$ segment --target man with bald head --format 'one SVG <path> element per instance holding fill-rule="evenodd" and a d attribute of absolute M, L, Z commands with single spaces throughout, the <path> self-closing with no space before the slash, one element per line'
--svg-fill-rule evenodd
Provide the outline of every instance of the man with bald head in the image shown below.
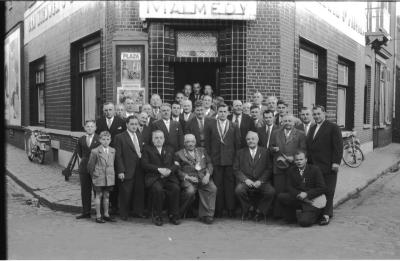
<path fill-rule="evenodd" d="M 282 122 L 283 127 L 277 130 L 272 132 L 269 145 L 270 149 L 273 153 L 273 183 L 277 194 L 285 192 L 286 186 L 286 173 L 289 168 L 294 165 L 294 155 L 296 151 L 301 150 L 306 151 L 306 138 L 304 132 L 294 128 L 294 115 L 288 114 L 283 117 Z M 274 207 L 274 216 L 277 218 L 282 217 L 282 207 L 277 201 Z"/>
<path fill-rule="evenodd" d="M 181 187 L 183 190 L 181 194 L 180 214 L 183 215 L 194 201 L 197 190 L 199 195 L 199 203 L 198 212 L 200 221 L 210 225 L 213 221 L 217 189 L 211 178 L 213 168 L 210 157 L 206 152 L 204 148 L 196 147 L 196 137 L 192 134 L 186 134 L 184 137 L 184 148 L 175 153 L 175 163 L 178 167 L 178 176 L 181 182 Z"/>
<path fill-rule="evenodd" d="M 258 146 L 259 139 L 257 132 L 249 131 L 246 136 L 247 147 L 241 149 L 237 152 L 233 168 L 234 173 L 238 182 L 235 189 L 235 193 L 241 203 L 242 211 L 242 220 L 252 218 L 256 214 L 254 218 L 258 221 L 266 217 L 268 211 L 274 198 L 275 192 L 274 188 L 271 185 L 272 169 L 272 165 L 268 150 L 266 148 Z M 255 198 L 255 204 L 252 204 L 252 197 Z"/>
<path fill-rule="evenodd" d="M 255 131 L 255 126 L 249 115 L 243 114 L 242 103 L 240 100 L 234 100 L 232 104 L 232 112 L 233 113 L 228 116 L 228 120 L 237 125 L 240 130 L 241 136 L 241 147 L 245 147 L 246 145 L 246 136 L 247 132 L 251 130 Z"/>

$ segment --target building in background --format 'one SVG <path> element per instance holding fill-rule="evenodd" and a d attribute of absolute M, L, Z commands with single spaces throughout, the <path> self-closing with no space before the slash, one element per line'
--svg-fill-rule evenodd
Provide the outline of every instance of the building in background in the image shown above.
<path fill-rule="evenodd" d="M 18 27 L 21 46 L 19 71 L 6 69 L 14 74 L 20 74 L 20 122 L 9 122 L 7 131 L 9 143 L 24 147 L 23 131 L 26 126 L 45 129 L 52 137 L 53 159 L 63 165 L 67 164 L 75 143 L 75 138 L 82 135 L 82 122 L 101 116 L 101 106 L 105 101 L 121 102 L 130 95 L 139 106 L 148 100 L 151 93 L 158 93 L 165 102 L 172 102 L 175 93 L 183 88 L 184 84 L 199 81 L 201 85 L 210 84 L 216 93 L 229 102 L 236 99 L 251 101 L 254 91 L 260 91 L 265 96 L 274 95 L 288 102 L 296 115 L 301 107 L 317 104 L 326 106 L 328 118 L 338 123 L 344 131 L 356 130 L 365 152 L 392 142 L 394 111 L 394 95 L 396 71 L 396 2 L 365 3 L 233 1 L 41 1 L 19 2 L 7 2 L 7 39 L 11 39 Z M 6 83 L 7 91 L 13 90 L 15 84 Z"/>

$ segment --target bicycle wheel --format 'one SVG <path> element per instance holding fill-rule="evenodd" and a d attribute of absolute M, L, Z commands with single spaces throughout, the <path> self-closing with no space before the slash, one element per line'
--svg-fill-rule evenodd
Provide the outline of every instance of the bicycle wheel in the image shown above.
<path fill-rule="evenodd" d="M 45 156 L 45 152 L 41 150 L 38 147 L 36 154 L 36 159 L 38 163 L 43 164 L 44 162 Z"/>
<path fill-rule="evenodd" d="M 343 155 L 343 160 L 347 166 L 354 168 L 359 167 L 361 164 L 364 158 L 364 156 L 361 150 L 358 146 L 352 146 L 349 144 L 348 144 L 344 146 Z"/>

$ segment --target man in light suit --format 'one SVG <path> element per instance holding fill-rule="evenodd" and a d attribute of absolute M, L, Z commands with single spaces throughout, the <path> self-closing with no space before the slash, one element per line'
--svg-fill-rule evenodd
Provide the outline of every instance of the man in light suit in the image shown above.
<path fill-rule="evenodd" d="M 287 192 L 281 193 L 279 194 L 277 199 L 284 207 L 284 219 L 289 222 L 297 221 L 300 226 L 306 227 L 311 226 L 317 222 L 321 212 L 322 211 L 321 206 L 316 206 L 311 202 L 318 197 L 325 197 L 324 193 L 326 189 L 325 183 L 320 169 L 316 166 L 307 164 L 306 152 L 299 150 L 294 154 L 295 165 L 289 169 L 287 174 L 288 178 L 287 187 Z M 296 216 L 297 209 L 298 211 Z"/>
<path fill-rule="evenodd" d="M 235 217 L 235 195 L 234 193 L 235 181 L 232 168 L 234 157 L 236 152 L 240 147 L 240 131 L 238 127 L 227 119 L 228 111 L 228 106 L 224 103 L 219 105 L 217 112 L 218 114 L 218 120 L 213 121 L 207 126 L 205 126 L 205 144 L 207 153 L 211 156 L 214 169 L 213 179 L 218 190 L 216 202 L 216 208 L 215 217 L 221 217 L 225 206 L 229 217 Z"/>
<path fill-rule="evenodd" d="M 333 201 L 337 179 L 337 175 L 343 154 L 343 142 L 340 129 L 337 124 L 331 122 L 325 119 L 325 108 L 322 106 L 317 106 L 313 108 L 313 117 L 316 124 L 309 130 L 309 134 L 307 137 L 308 158 L 311 163 L 319 167 L 322 171 L 327 189 L 326 193 L 327 203 L 324 209 L 322 218 L 319 225 L 328 225 L 333 214 Z"/>
<path fill-rule="evenodd" d="M 89 218 L 91 217 L 91 206 L 92 180 L 89 172 L 87 167 L 91 151 L 93 149 L 100 145 L 99 136 L 95 132 L 96 128 L 96 124 L 94 120 L 89 120 L 85 122 L 85 127 L 86 135 L 82 136 L 78 141 L 76 148 L 77 153 L 80 159 L 81 159 L 78 170 L 79 174 L 81 191 L 82 209 L 82 214 L 76 217 L 76 219 Z"/>
<path fill-rule="evenodd" d="M 192 134 L 195 136 L 196 140 L 196 147 L 205 147 L 205 137 L 204 132 L 205 126 L 211 124 L 209 123 L 213 121 L 213 119 L 205 117 L 204 116 L 204 109 L 203 104 L 201 101 L 197 101 L 195 105 L 195 114 L 196 116 L 186 123 L 184 133 L 187 134 Z"/>
<path fill-rule="evenodd" d="M 171 105 L 167 103 L 162 104 L 160 109 L 161 111 L 162 118 L 153 122 L 152 125 L 152 132 L 156 130 L 160 130 L 164 133 L 165 145 L 171 146 L 175 150 L 173 151 L 177 151 L 183 147 L 183 131 L 180 123 L 175 121 L 171 120 Z"/>
<path fill-rule="evenodd" d="M 178 176 L 181 181 L 181 187 L 183 190 L 181 194 L 180 214 L 183 215 L 194 201 L 197 190 L 199 194 L 199 208 L 198 206 L 199 220 L 207 224 L 212 224 L 215 208 L 217 189 L 212 179 L 210 179 L 213 172 L 213 168 L 210 157 L 206 153 L 204 148 L 196 148 L 196 137 L 192 134 L 186 134 L 184 137 L 184 149 L 181 150 L 175 153 L 175 163 L 178 167 Z"/>
<path fill-rule="evenodd" d="M 291 115 L 287 115 L 283 117 L 283 127 L 272 133 L 272 136 L 270 142 L 270 149 L 273 153 L 273 183 L 277 194 L 284 192 L 286 188 L 286 172 L 288 168 L 294 164 L 294 155 L 297 150 L 306 150 L 306 138 L 303 132 L 294 128 L 294 117 Z M 279 202 L 275 202 L 274 209 L 274 216 L 278 218 L 282 216 L 282 207 Z"/>
<path fill-rule="evenodd" d="M 275 190 L 271 185 L 272 169 L 272 163 L 267 149 L 263 147 L 258 146 L 258 137 L 257 132 L 249 131 L 246 137 L 247 147 L 241 149 L 237 152 L 234 164 L 233 165 L 233 170 L 236 176 L 238 183 L 235 189 L 235 193 L 241 203 L 242 211 L 242 219 L 247 218 L 252 218 L 252 215 L 248 217 L 248 213 L 257 212 L 255 217 L 256 221 L 266 217 L 267 212 L 274 198 Z M 257 209 L 250 211 L 251 203 L 249 192 L 256 193 L 257 199 Z"/>
<path fill-rule="evenodd" d="M 315 124 L 314 120 L 312 118 L 312 113 L 310 109 L 306 107 L 301 108 L 300 117 L 302 123 L 297 125 L 296 126 L 297 129 L 304 131 L 305 135 L 308 136 L 309 131 Z"/>
<path fill-rule="evenodd" d="M 115 137 L 115 146 L 116 152 L 115 163 L 117 176 L 119 180 L 118 184 L 119 188 L 119 196 L 120 218 L 125 221 L 128 219 L 128 215 L 133 203 L 132 196 L 133 198 L 134 184 L 136 180 L 136 176 L 142 175 L 140 164 L 141 152 L 143 144 L 141 136 L 137 131 L 139 124 L 138 119 L 134 116 L 129 116 L 126 121 L 127 130 Z M 137 200 L 144 201 L 144 195 L 139 195 L 143 198 Z"/>
<path fill-rule="evenodd" d="M 239 100 L 234 100 L 232 105 L 232 114 L 228 116 L 228 120 L 235 124 L 239 127 L 241 135 L 241 148 L 246 147 L 246 136 L 248 131 L 253 130 L 251 131 L 256 131 L 256 129 L 253 122 L 249 116 L 245 114 L 243 114 L 242 107 L 242 102 Z"/>

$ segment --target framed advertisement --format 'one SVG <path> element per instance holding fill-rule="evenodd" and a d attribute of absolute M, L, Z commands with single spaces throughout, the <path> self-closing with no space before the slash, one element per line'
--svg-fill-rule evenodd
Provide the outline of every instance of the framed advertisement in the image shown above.
<path fill-rule="evenodd" d="M 4 73 L 5 115 L 6 125 L 12 125 L 21 126 L 21 58 L 21 27 L 20 25 L 13 30 L 13 31 L 9 33 L 5 39 L 4 44 Z"/>
<path fill-rule="evenodd" d="M 135 107 L 135 111 L 139 111 L 140 107 L 144 104 L 145 104 L 145 88 L 140 88 L 139 84 L 135 86 L 123 87 L 117 87 L 117 104 L 121 104 L 125 102 L 126 98 L 130 98 L 134 101 Z"/>

